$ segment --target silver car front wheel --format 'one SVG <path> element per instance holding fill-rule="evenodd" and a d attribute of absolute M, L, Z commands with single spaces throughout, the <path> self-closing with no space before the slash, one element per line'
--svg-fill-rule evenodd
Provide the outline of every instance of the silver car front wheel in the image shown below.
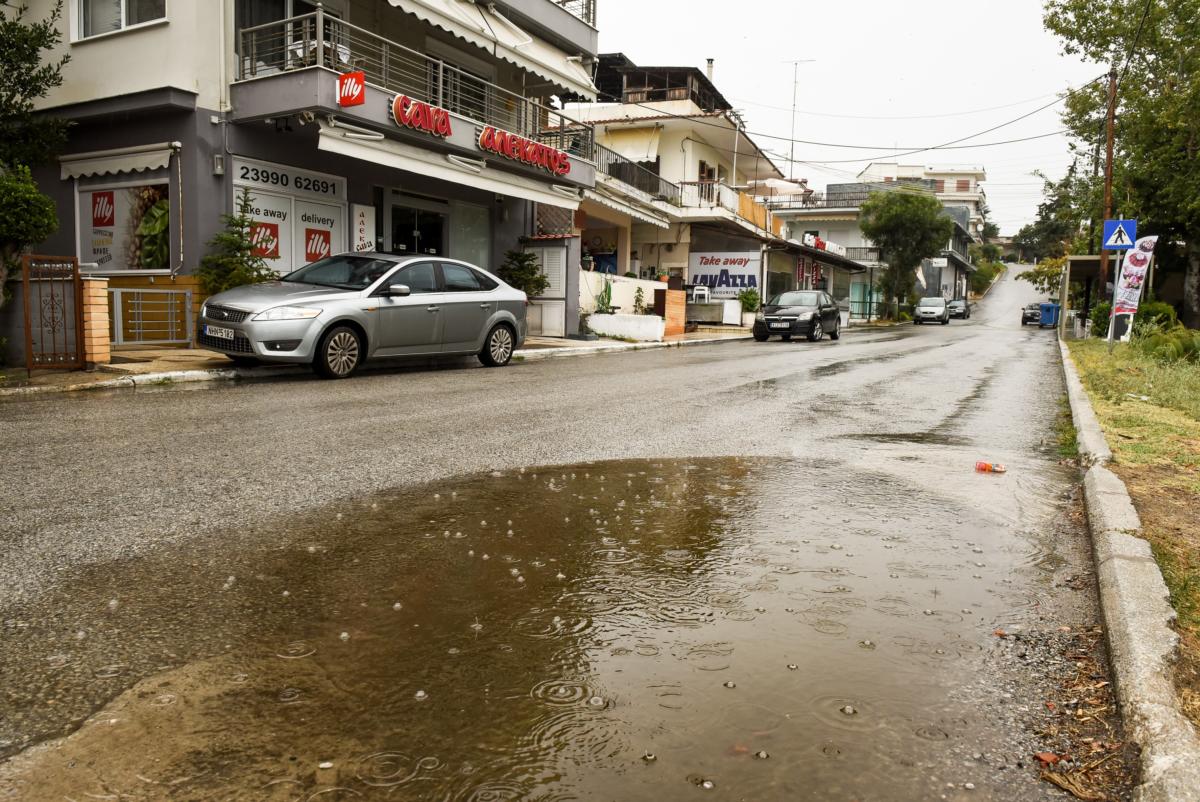
<path fill-rule="evenodd" d="M 512 358 L 515 347 L 515 339 L 512 331 L 508 326 L 501 324 L 493 328 L 486 339 L 483 350 L 479 354 L 480 361 L 485 365 L 491 367 L 498 367 L 506 365 Z"/>
<path fill-rule="evenodd" d="M 358 333 L 349 327 L 339 326 L 329 331 L 322 340 L 314 364 L 317 373 L 326 379 L 344 379 L 352 375 L 362 361 L 362 343 Z"/>

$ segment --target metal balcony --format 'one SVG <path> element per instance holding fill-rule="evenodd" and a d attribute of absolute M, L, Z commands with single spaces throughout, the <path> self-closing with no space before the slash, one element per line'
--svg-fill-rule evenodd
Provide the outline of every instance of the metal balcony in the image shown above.
<path fill-rule="evenodd" d="M 666 180 L 647 168 L 634 162 L 602 145 L 596 143 L 594 160 L 599 173 L 607 175 L 647 194 L 655 199 L 664 201 L 676 206 L 682 206 L 682 191 L 680 186 Z"/>
<path fill-rule="evenodd" d="M 336 71 L 363 70 L 368 83 L 386 91 L 404 94 L 469 118 L 532 139 L 586 159 L 593 158 L 594 129 L 532 99 L 483 80 L 442 61 L 319 11 L 240 30 L 237 37 L 238 55 L 237 80 L 242 81 L 301 69 L 326 68 Z"/>
<path fill-rule="evenodd" d="M 596 23 L 596 0 L 550 0 L 555 4 L 565 9 L 575 16 L 592 26 L 595 27 Z"/>

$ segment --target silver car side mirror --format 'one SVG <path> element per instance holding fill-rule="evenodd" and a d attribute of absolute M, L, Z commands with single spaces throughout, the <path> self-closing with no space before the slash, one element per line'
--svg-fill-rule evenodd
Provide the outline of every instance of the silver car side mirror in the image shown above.
<path fill-rule="evenodd" d="M 389 287 L 388 292 L 388 296 L 399 297 L 403 297 L 411 295 L 411 290 L 409 286 L 401 284 L 394 284 Z"/>

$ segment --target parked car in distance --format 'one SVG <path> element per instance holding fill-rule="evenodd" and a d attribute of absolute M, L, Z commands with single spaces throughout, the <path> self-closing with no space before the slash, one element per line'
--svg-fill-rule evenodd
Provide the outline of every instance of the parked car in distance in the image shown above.
<path fill-rule="evenodd" d="M 1023 326 L 1030 323 L 1035 324 L 1040 324 L 1041 320 L 1040 302 L 1036 302 L 1025 305 L 1022 310 L 1021 317 L 1021 325 Z"/>
<path fill-rule="evenodd" d="M 827 332 L 831 340 L 838 340 L 840 336 L 840 309 L 828 294 L 819 290 L 803 290 L 780 293 L 763 306 L 756 318 L 752 331 L 754 339 L 759 342 L 766 341 L 771 335 L 780 335 L 783 340 L 789 340 L 794 336 L 806 336 L 809 341 L 820 341 Z"/>
<path fill-rule="evenodd" d="M 948 302 L 948 306 L 950 317 L 955 317 L 965 319 L 970 319 L 971 309 L 969 302 L 965 299 L 956 299 Z"/>
<path fill-rule="evenodd" d="M 949 323 L 950 315 L 949 307 L 945 299 L 941 297 L 929 297 L 920 299 L 914 310 L 914 324 L 922 324 L 926 322 L 937 322 L 945 325 Z"/>
<path fill-rule="evenodd" d="M 348 378 L 368 358 L 475 354 L 486 366 L 504 366 L 524 341 L 527 331 L 525 294 L 478 267 L 459 261 L 426 256 L 398 256 L 380 253 L 344 253 L 314 262 L 275 281 L 240 287 L 209 297 L 202 307 L 197 326 L 197 345 L 223 353 L 241 363 L 268 362 L 310 364 L 320 377 L 335 379 Z"/>

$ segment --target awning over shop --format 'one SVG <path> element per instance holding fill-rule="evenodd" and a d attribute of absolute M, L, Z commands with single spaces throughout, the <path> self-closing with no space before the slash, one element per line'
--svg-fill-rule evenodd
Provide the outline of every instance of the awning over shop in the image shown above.
<path fill-rule="evenodd" d="M 60 156 L 61 172 L 60 176 L 62 180 L 93 176 L 114 175 L 124 173 L 134 173 L 165 168 L 169 165 L 171 155 L 179 150 L 181 142 L 167 142 L 146 145 Z"/>
<path fill-rule="evenodd" d="M 627 215 L 637 220 L 665 229 L 669 227 L 669 221 L 665 215 L 657 215 L 628 202 L 612 196 L 600 190 L 590 190 L 584 189 L 585 198 Z"/>
<path fill-rule="evenodd" d="M 565 185 L 548 185 L 488 167 L 485 161 L 435 153 L 387 139 L 378 140 L 355 137 L 353 131 L 345 131 L 322 122 L 318 145 L 321 150 L 486 191 L 570 210 L 578 209 L 581 202 L 581 195 L 578 189 Z"/>
<path fill-rule="evenodd" d="M 602 144 L 619 155 L 633 162 L 654 161 L 658 158 L 659 144 L 662 130 L 661 126 L 634 128 L 612 128 L 607 130 Z"/>
<path fill-rule="evenodd" d="M 597 93 L 589 72 L 582 64 L 580 59 L 533 37 L 489 5 L 477 4 L 469 0 L 388 0 L 389 4 L 421 19 L 449 33 L 543 78 L 556 86 L 594 101 Z"/>

